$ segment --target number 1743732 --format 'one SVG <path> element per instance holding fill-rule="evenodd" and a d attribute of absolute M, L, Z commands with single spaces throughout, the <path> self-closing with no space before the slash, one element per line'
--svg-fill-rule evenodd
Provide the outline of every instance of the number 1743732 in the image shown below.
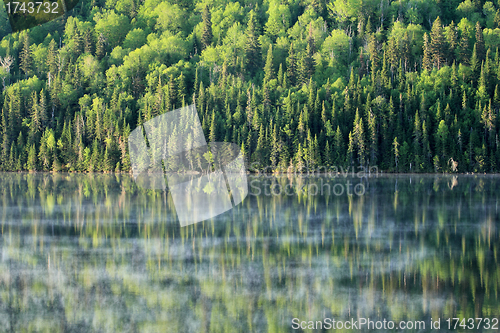
<path fill-rule="evenodd" d="M 33 14 L 37 13 L 52 14 L 59 14 L 59 6 L 58 2 L 19 2 L 13 1 L 5 3 L 6 9 L 8 14 L 24 13 Z"/>

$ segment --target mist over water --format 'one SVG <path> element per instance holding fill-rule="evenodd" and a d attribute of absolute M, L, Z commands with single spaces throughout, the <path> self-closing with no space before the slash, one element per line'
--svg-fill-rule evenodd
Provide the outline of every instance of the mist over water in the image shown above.
<path fill-rule="evenodd" d="M 181 228 L 169 192 L 141 189 L 129 175 L 36 174 L 0 173 L 0 332 L 292 332 L 292 318 L 308 320 L 365 318 L 395 320 L 425 320 L 428 324 L 431 318 L 492 318 L 500 315 L 498 292 L 500 284 L 499 255 L 499 176 L 408 175 L 365 178 L 314 176 L 249 177 L 249 196 L 232 210 L 206 221 Z M 347 181 L 365 186 L 364 194 L 311 193 L 311 184 L 347 185 Z M 268 190 L 277 185 L 300 191 L 276 194 Z"/>

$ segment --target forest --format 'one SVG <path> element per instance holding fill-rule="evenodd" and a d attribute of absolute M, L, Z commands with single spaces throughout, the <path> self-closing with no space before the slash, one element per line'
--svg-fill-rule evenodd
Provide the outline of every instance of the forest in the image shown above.
<path fill-rule="evenodd" d="M 0 118 L 0 171 L 130 172 L 127 137 L 132 130 L 158 115 L 194 103 L 198 111 L 207 140 L 233 142 L 239 145 L 254 170 L 303 172 L 320 168 L 375 166 L 385 172 L 498 172 L 500 168 L 499 112 L 500 108 L 500 1 L 461 0 L 244 0 L 240 1 L 218 0 L 175 1 L 145 0 L 81 0 L 72 11 L 53 21 L 21 32 L 8 33 L 5 8 L 1 14 L 5 24 L 0 29 L 0 72 L 3 100 Z"/>

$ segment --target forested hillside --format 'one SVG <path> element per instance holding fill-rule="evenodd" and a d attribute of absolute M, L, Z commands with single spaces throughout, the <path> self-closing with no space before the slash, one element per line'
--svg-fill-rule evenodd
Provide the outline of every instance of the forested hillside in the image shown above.
<path fill-rule="evenodd" d="M 130 171 L 127 136 L 137 126 L 162 113 L 195 102 L 208 141 L 232 141 L 240 145 L 254 167 L 286 171 L 322 166 L 353 167 L 375 165 L 381 170 L 397 172 L 498 172 L 500 168 L 499 112 L 500 106 L 500 1 L 414 0 L 303 0 L 230 1 L 82 0 L 69 15 L 23 32 L 5 35 L 0 43 L 2 94 L 0 134 L 0 169 L 6 171 Z"/>

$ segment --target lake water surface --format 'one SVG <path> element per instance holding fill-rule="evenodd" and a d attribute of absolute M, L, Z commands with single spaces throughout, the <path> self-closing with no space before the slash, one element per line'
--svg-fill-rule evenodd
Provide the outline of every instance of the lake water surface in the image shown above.
<path fill-rule="evenodd" d="M 448 332 L 446 318 L 496 318 L 500 316 L 499 222 L 500 176 L 407 175 L 364 178 L 350 177 L 249 177 L 249 197 L 232 210 L 209 220 L 181 228 L 170 196 L 165 191 L 140 189 L 129 175 L 5 174 L 0 174 L 0 332 L 291 332 L 293 318 L 317 321 L 328 317 L 346 321 L 352 319 L 425 321 L 426 328 L 414 331 L 430 332 L 430 321 L 441 318 L 441 332 Z M 456 331 L 479 332 L 483 329 L 468 330 L 458 326 Z"/>

